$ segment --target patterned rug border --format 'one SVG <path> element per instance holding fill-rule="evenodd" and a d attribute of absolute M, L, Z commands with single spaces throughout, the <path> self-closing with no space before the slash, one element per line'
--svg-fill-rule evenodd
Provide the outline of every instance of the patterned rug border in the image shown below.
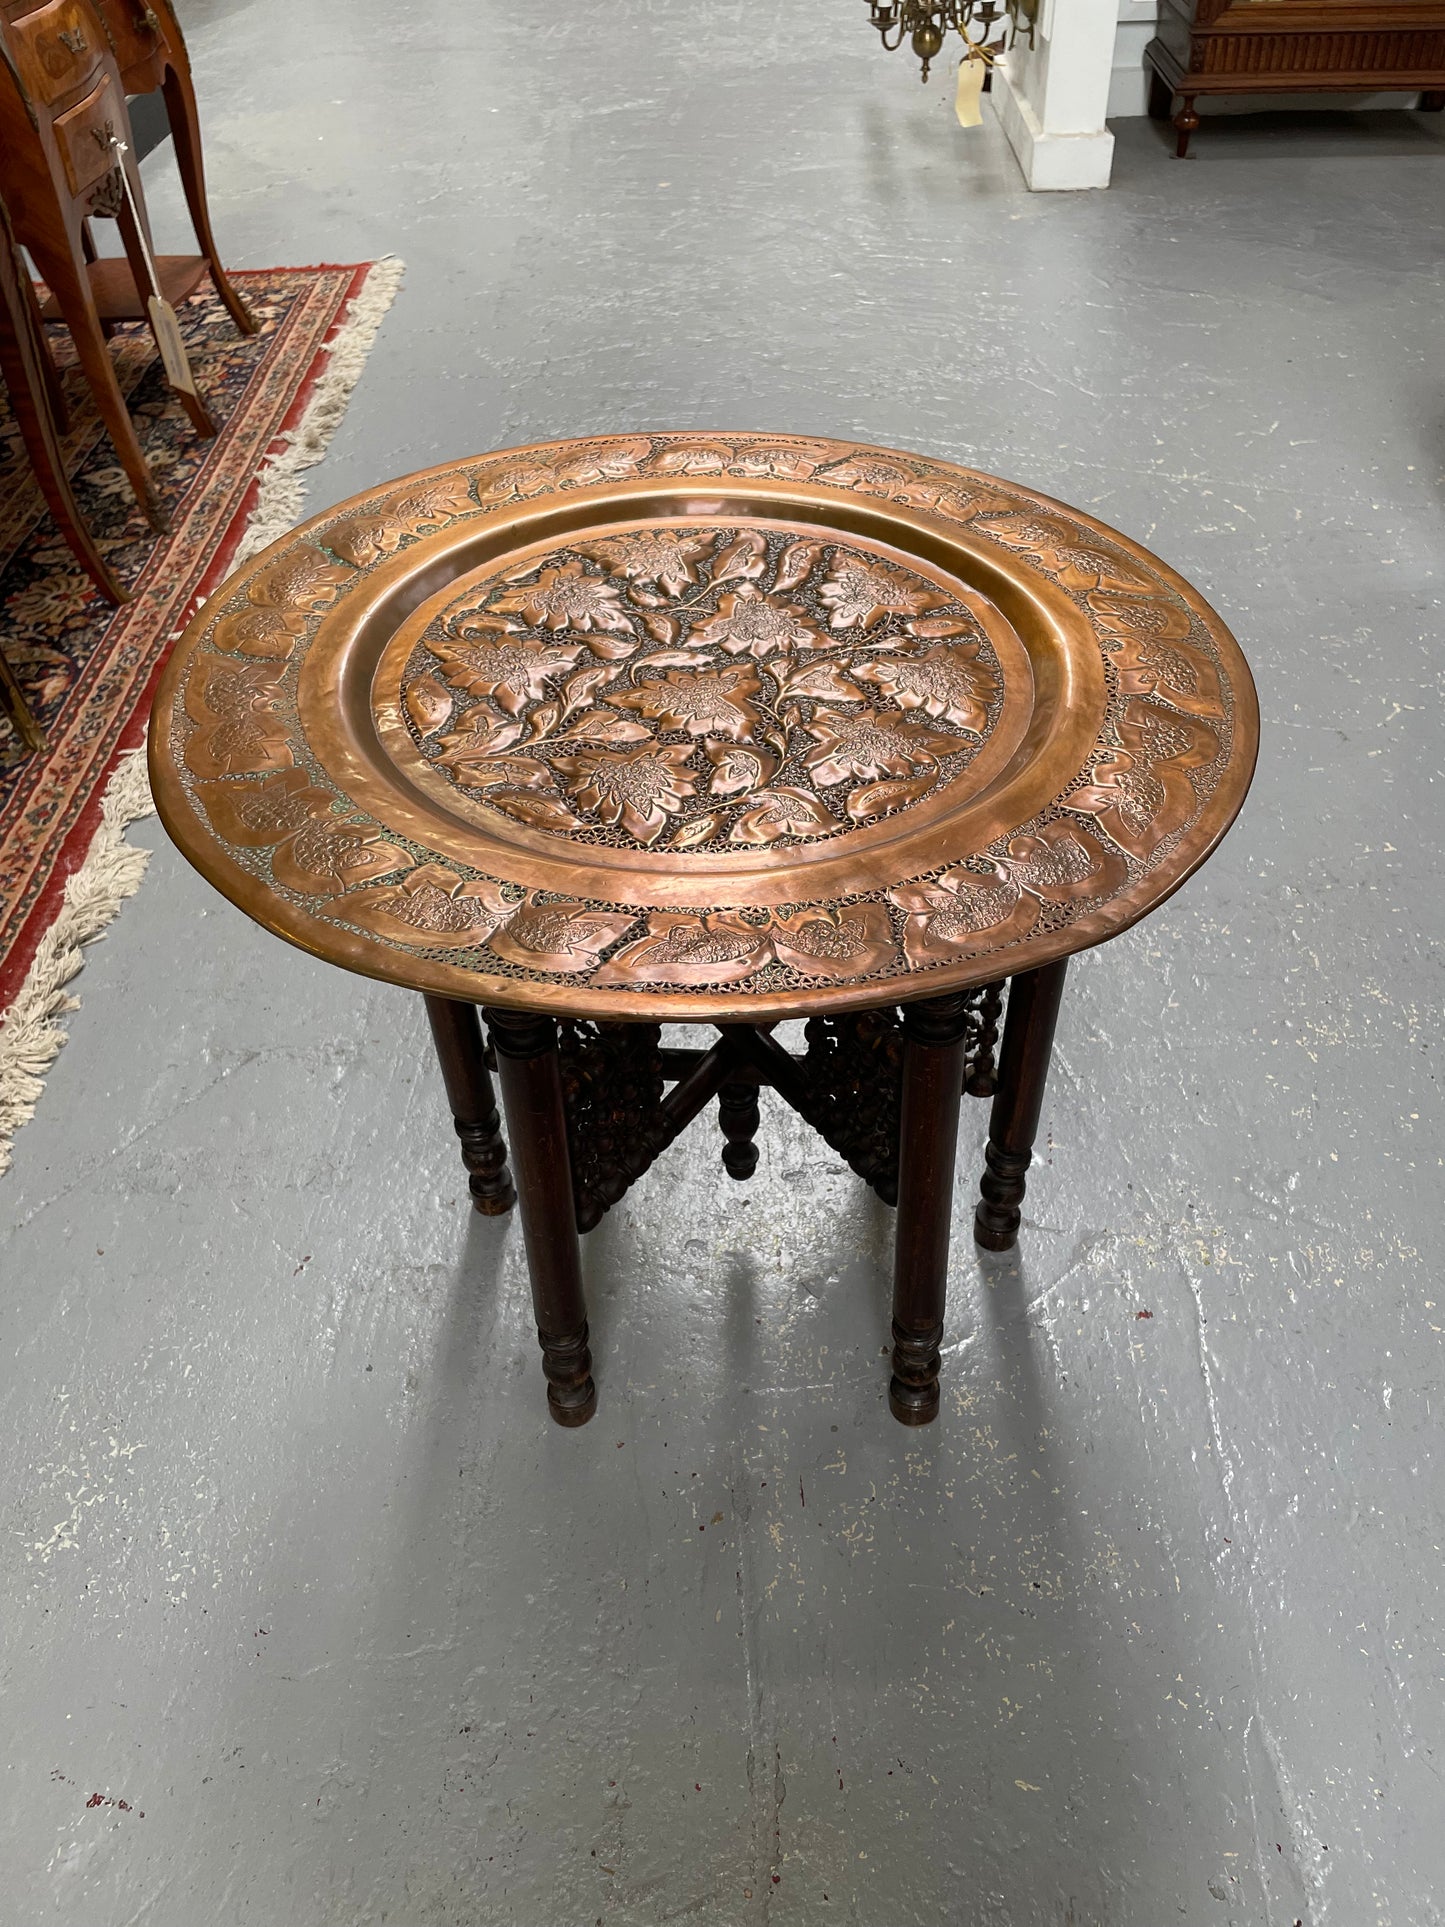
<path fill-rule="evenodd" d="M 85 963 L 81 947 L 99 939 L 142 879 L 150 852 L 125 842 L 124 828 L 154 812 L 145 778 L 143 745 L 153 692 L 169 650 L 164 650 L 74 826 L 0 976 L 0 1177 L 9 1169 L 15 1132 L 33 1115 L 46 1071 L 67 1039 L 59 1017 L 80 1005 L 66 987 Z M 234 565 L 274 540 L 299 519 L 306 487 L 300 475 L 323 459 L 404 275 L 404 262 L 391 255 L 370 263 L 317 263 L 311 269 L 255 270 L 249 272 L 351 272 L 344 301 L 204 572 L 189 606 L 198 610 Z"/>

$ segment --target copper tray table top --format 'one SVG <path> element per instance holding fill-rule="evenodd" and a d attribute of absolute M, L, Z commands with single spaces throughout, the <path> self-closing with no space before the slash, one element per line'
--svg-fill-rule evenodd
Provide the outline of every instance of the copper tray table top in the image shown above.
<path fill-rule="evenodd" d="M 354 498 L 304 524 L 233 574 L 187 629 L 163 678 L 152 727 L 151 774 L 161 818 L 185 854 L 228 898 L 273 932 L 329 961 L 428 993 L 594 1018 L 757 1021 L 929 996 L 1030 969 L 1113 937 L 1168 897 L 1210 853 L 1241 807 L 1256 757 L 1257 705 L 1249 669 L 1227 627 L 1187 583 L 1137 544 L 1047 497 L 943 461 L 844 443 L 769 435 L 655 434 L 555 442 L 445 465 Z"/>

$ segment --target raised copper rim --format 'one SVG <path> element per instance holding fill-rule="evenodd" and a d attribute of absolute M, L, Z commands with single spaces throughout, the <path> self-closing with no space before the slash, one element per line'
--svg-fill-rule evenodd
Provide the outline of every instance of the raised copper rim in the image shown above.
<path fill-rule="evenodd" d="M 1026 970 L 1091 947 L 1125 930 L 1171 896 L 1212 852 L 1242 807 L 1258 756 L 1258 708 L 1252 675 L 1233 635 L 1200 595 L 1168 566 L 1110 527 L 1048 496 L 930 457 L 928 467 L 975 488 L 994 488 L 1105 540 L 1187 605 L 1209 631 L 1234 707 L 1228 755 L 1216 786 L 1174 849 L 1110 900 L 1059 929 L 923 970 L 877 979 L 750 992 L 739 986 L 629 990 L 559 976 L 555 981 L 522 980 L 417 956 L 315 914 L 280 894 L 230 856 L 195 805 L 170 754 L 176 697 L 217 610 L 278 557 L 340 519 L 374 510 L 385 495 L 466 469 L 597 445 L 588 437 L 444 463 L 359 494 L 309 519 L 235 572 L 185 631 L 162 677 L 151 724 L 150 769 L 158 811 L 173 840 L 201 874 L 255 921 L 305 951 L 381 981 L 476 1002 L 601 1018 L 688 1021 L 767 1021 L 934 996 Z M 469 569 L 525 544 L 564 539 L 575 528 L 578 503 L 637 516 L 692 514 L 726 520 L 729 503 L 783 519 L 819 521 L 981 586 L 1009 622 L 1089 630 L 1089 648 L 1072 667 L 1099 661 L 1091 627 L 1068 596 L 1022 557 L 974 538 L 944 513 L 811 482 L 656 476 L 582 487 L 470 516 L 368 570 L 366 581 L 324 618 L 301 670 L 306 716 L 326 720 L 326 768 L 350 790 L 350 773 L 376 770 L 347 716 L 336 669 L 345 656 L 335 643 L 377 619 L 390 625 L 455 582 L 459 554 Z M 868 848 L 794 867 L 799 850 L 778 852 L 771 862 L 791 867 L 791 882 L 768 889 L 774 898 L 824 895 L 829 862 L 847 862 L 851 894 L 903 880 L 896 858 L 906 828 Z M 1038 766 L 1000 775 L 959 816 L 986 810 L 993 838 L 1026 822 L 1075 775 L 1093 739 L 1094 720 L 1068 737 L 1088 737 L 1059 780 L 1043 785 Z M 678 907 L 705 901 L 707 879 L 690 865 L 648 900 Z M 854 455 L 904 463 L 926 458 L 854 444 L 833 444 L 837 459 Z M 799 437 L 689 434 L 687 441 L 794 443 Z M 991 840 L 972 835 L 931 859 L 961 861 Z M 446 848 L 454 832 L 429 811 L 422 841 Z M 455 830 L 471 837 L 465 860 L 496 863 L 496 853 L 478 854 L 475 830 L 458 821 Z M 1079 716 L 1094 712 L 1086 673 L 1069 708 Z"/>

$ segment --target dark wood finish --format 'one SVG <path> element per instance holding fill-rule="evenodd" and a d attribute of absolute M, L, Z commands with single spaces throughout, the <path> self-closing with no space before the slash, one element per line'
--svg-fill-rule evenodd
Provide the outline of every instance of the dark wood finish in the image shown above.
<path fill-rule="evenodd" d="M 475 1006 L 427 995 L 424 1000 L 464 1162 L 469 1175 L 469 1191 L 475 1209 L 483 1215 L 504 1215 L 516 1202 L 499 1115 L 486 1062 L 480 1022 Z"/>
<path fill-rule="evenodd" d="M 134 95 L 163 91 L 177 165 L 203 262 L 224 305 L 243 336 L 255 333 L 257 324 L 225 273 L 213 236 L 204 179 L 203 152 L 193 82 L 184 40 L 171 0 L 97 0 L 113 44 L 127 94 Z"/>
<path fill-rule="evenodd" d="M 724 1138 L 722 1159 L 729 1176 L 738 1181 L 745 1181 L 754 1176 L 760 1155 L 755 1139 L 760 1126 L 759 1085 L 755 1067 L 752 1076 L 732 1074 L 720 1088 L 718 1103 L 719 1124 Z"/>
<path fill-rule="evenodd" d="M 892 1332 L 894 1344 L 889 1396 L 893 1416 L 908 1425 L 925 1425 L 938 1416 L 940 1353 L 945 1307 L 959 1110 L 967 1054 L 966 997 L 956 994 L 905 1006 L 903 1019 L 904 1045 Z"/>
<path fill-rule="evenodd" d="M 253 918 L 314 953 L 389 981 L 485 1006 L 496 1046 L 554 1412 L 591 1411 L 577 1241 L 716 1097 L 728 1171 L 752 1174 L 762 1084 L 796 1109 L 899 1214 L 892 1405 L 907 1423 L 935 1414 L 957 1115 L 964 1089 L 996 1099 L 982 1233 L 1012 1238 L 1048 1051 L 1037 1057 L 1046 984 L 1056 997 L 1065 957 L 1124 930 L 1178 888 L 1229 828 L 1252 774 L 1259 724 L 1250 674 L 1227 628 L 1188 585 L 1119 533 L 1014 484 L 902 452 L 784 436 L 652 434 L 554 443 L 443 466 L 338 506 L 236 573 L 186 632 L 163 677 L 151 725 L 152 783 L 164 821 L 191 860 Z M 721 1032 L 708 1050 L 663 1048 L 660 1025 L 703 1022 Z M 285 843 L 288 888 L 274 889 L 254 854 Z M 1002 979 L 1013 979 L 1002 1064 L 995 1065 Z M 788 1018 L 806 1019 L 801 1053 L 771 1034 Z M 298 813 L 327 834 L 297 837 Z"/>
<path fill-rule="evenodd" d="M 107 601 L 119 605 L 126 595 L 100 554 L 71 491 L 59 438 L 64 429 L 63 402 L 54 366 L 37 317 L 33 289 L 25 264 L 19 256 L 5 209 L 0 204 L 0 370 L 30 463 L 49 509 L 75 556 Z M 10 710 L 22 737 L 34 749 L 44 748 L 44 738 L 24 702 L 12 672 L 0 664 Z"/>
<path fill-rule="evenodd" d="M 1067 964 L 1064 960 L 1014 978 L 1010 984 L 997 1094 L 992 1107 L 980 1201 L 975 1212 L 975 1240 L 986 1249 L 1002 1252 L 1016 1245 L 1026 1184 L 1041 1112 Z"/>
<path fill-rule="evenodd" d="M 580 1426 L 594 1416 L 596 1401 L 572 1190 L 566 1117 L 554 1019 L 489 1008 L 485 1014 L 497 1058 L 510 1136 L 539 1343 L 541 1347 L 551 1416 L 563 1426 Z"/>
<path fill-rule="evenodd" d="M 1150 115 L 1168 119 L 1171 100 L 1181 102 L 1173 117 L 1177 156 L 1184 159 L 1199 122 L 1194 101 L 1208 94 L 1424 90 L 1424 107 L 1445 84 L 1445 0 L 1162 0 L 1158 36 L 1147 45 L 1144 58 L 1151 71 Z"/>

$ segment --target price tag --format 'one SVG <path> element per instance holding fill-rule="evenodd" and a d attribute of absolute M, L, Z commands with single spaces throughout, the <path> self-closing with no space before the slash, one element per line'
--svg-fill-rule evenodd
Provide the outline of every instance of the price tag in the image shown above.
<path fill-rule="evenodd" d="M 161 296 L 155 293 L 149 297 L 147 305 L 151 325 L 160 353 L 166 377 L 171 387 L 197 397 L 198 393 L 174 308 Z"/>
<path fill-rule="evenodd" d="M 963 59 L 959 68 L 955 101 L 956 117 L 961 127 L 970 128 L 982 125 L 981 95 L 988 62 L 980 54 L 969 54 Z"/>

